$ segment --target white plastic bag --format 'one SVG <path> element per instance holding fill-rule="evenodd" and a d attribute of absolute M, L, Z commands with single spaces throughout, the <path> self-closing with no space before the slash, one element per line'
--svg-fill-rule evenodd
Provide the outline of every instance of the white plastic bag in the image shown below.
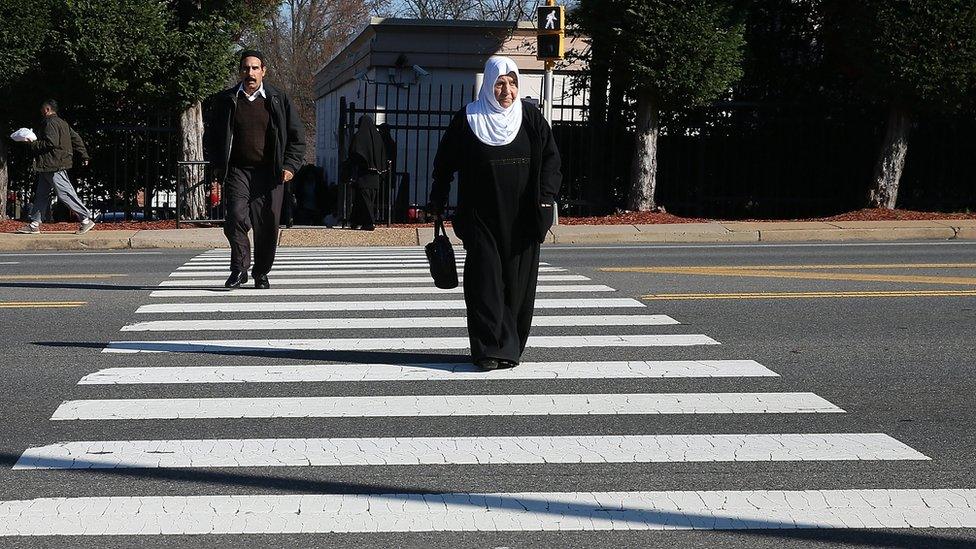
<path fill-rule="evenodd" d="M 32 130 L 28 128 L 20 128 L 11 134 L 10 138 L 16 142 L 32 142 L 37 140 L 36 136 Z"/>

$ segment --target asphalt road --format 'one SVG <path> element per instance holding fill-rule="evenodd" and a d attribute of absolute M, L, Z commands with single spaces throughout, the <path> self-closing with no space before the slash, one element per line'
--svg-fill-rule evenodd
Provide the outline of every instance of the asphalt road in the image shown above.
<path fill-rule="evenodd" d="M 976 242 L 930 243 L 545 247 L 541 260 L 560 270 L 543 275 L 581 275 L 591 280 L 573 283 L 610 286 L 616 292 L 539 294 L 540 299 L 632 298 L 648 306 L 637 311 L 570 308 L 540 312 L 544 315 L 660 314 L 678 321 L 672 325 L 552 326 L 534 328 L 533 336 L 621 336 L 700 334 L 721 344 L 680 346 L 609 345 L 527 349 L 525 362 L 673 361 L 755 361 L 775 375 L 759 377 L 580 377 L 573 379 L 468 379 L 420 380 L 212 383 L 78 384 L 82 378 L 106 369 L 135 368 L 390 363 L 465 362 L 465 349 L 442 348 L 437 341 L 420 348 L 274 350 L 169 348 L 163 353 L 103 353 L 110 342 L 178 340 L 317 338 L 460 338 L 467 333 L 460 327 L 288 330 L 272 324 L 267 329 L 222 331 L 207 327 L 168 332 L 119 331 L 138 322 L 162 320 L 457 317 L 462 311 L 414 310 L 137 314 L 141 306 L 163 303 L 385 301 L 460 299 L 434 295 L 275 296 L 151 297 L 163 281 L 215 279 L 219 276 L 171 277 L 183 265 L 212 265 L 225 271 L 217 253 L 190 250 L 0 254 L 0 314 L 3 318 L 0 418 L 0 500 L 121 496 L 510 493 L 543 492 L 976 489 L 976 463 L 974 327 L 976 323 Z M 824 449 L 819 460 L 681 460 L 574 463 L 455 463 L 418 465 L 260 466 L 124 467 L 58 470 L 13 468 L 26 450 L 65 441 L 105 441 L 384 437 L 475 437 L 673 435 L 835 434 L 882 434 L 929 459 L 843 459 Z M 606 395 L 652 393 L 785 393 L 812 393 L 844 413 L 645 413 L 439 416 L 423 417 L 380 413 L 371 417 L 240 417 L 191 419 L 54 419 L 69 401 L 107 400 L 405 396 L 418 395 Z M 682 531 L 527 531 L 395 533 L 378 529 L 357 534 L 305 534 L 0 537 L 3 547 L 418 547 L 976 547 L 976 529 L 773 529 Z M 333 286 L 275 284 L 291 276 L 271 274 L 272 289 Z M 358 261 L 382 262 L 375 250 Z M 132 344 L 129 349 L 155 350 L 150 344 Z"/>

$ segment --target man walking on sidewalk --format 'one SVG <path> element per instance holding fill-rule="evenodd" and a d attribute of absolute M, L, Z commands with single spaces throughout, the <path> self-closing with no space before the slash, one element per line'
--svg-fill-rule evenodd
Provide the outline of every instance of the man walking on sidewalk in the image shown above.
<path fill-rule="evenodd" d="M 213 167 L 217 178 L 222 182 L 225 211 L 224 231 L 231 248 L 231 274 L 224 286 L 235 289 L 248 281 L 247 271 L 252 260 L 248 231 L 254 229 L 254 264 L 252 272 L 256 289 L 270 288 L 268 277 L 275 255 L 285 182 L 290 181 L 304 161 L 304 128 L 294 105 L 286 94 L 264 82 L 266 71 L 263 55 L 259 51 L 247 50 L 240 55 L 240 84 L 214 95 L 211 112 L 205 125 L 205 155 Z"/>
<path fill-rule="evenodd" d="M 41 104 L 42 119 L 37 139 L 26 143 L 33 157 L 33 166 L 37 176 L 37 186 L 33 210 L 30 223 L 15 232 L 22 234 L 35 234 L 40 232 L 40 225 L 50 205 L 50 194 L 52 186 L 59 200 L 75 213 L 82 222 L 75 234 L 84 234 L 93 228 L 95 224 L 90 211 L 85 207 L 68 178 L 67 170 L 72 167 L 74 152 L 80 156 L 82 165 L 87 165 L 89 160 L 86 148 L 79 135 L 57 114 L 58 108 L 57 101 L 48 100 Z"/>

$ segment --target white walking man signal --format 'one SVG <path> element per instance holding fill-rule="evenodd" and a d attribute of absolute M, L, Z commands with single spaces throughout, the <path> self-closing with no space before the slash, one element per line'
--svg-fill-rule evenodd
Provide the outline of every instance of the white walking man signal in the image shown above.
<path fill-rule="evenodd" d="M 556 11 L 550 11 L 547 16 L 544 28 L 547 29 L 555 29 L 556 19 L 557 21 L 557 15 Z"/>

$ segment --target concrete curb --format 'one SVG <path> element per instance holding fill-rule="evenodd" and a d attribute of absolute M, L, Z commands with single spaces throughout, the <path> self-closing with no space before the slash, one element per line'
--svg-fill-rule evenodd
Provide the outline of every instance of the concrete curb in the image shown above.
<path fill-rule="evenodd" d="M 561 225 L 553 227 L 545 241 L 550 244 L 686 243 L 812 242 L 926 240 L 935 241 L 958 240 L 976 240 L 976 220 L 936 220 L 930 221 L 777 222 L 724 222 L 652 225 Z M 0 251 L 142 249 L 153 248 L 196 249 L 227 248 L 227 243 L 221 228 L 199 228 L 195 229 L 163 230 L 93 231 L 83 235 L 50 232 L 34 235 L 0 234 Z M 281 229 L 278 242 L 284 247 L 397 246 L 413 246 L 425 244 L 433 238 L 432 227 L 411 228 L 378 228 L 371 232 L 342 229 L 308 228 Z M 448 234 L 455 244 L 461 243 L 449 227 Z"/>
<path fill-rule="evenodd" d="M 91 231 L 83 235 L 76 235 L 70 232 L 59 232 L 43 233 L 36 235 L 0 234 L 0 250 L 5 251 L 65 250 L 92 250 L 123 249 L 130 248 L 132 239 L 139 231 Z"/>

